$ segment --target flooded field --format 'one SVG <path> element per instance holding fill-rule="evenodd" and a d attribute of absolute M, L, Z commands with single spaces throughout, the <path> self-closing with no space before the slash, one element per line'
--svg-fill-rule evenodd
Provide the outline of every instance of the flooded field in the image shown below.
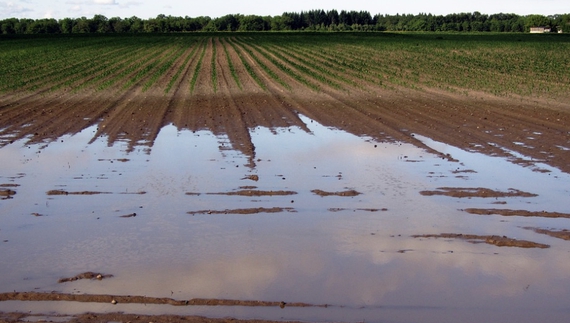
<path fill-rule="evenodd" d="M 568 38 L 484 35 L 463 38 L 455 35 L 368 33 L 243 33 L 191 34 L 13 38 L 0 42 L 0 301 L 0 321 L 150 322 L 222 320 L 226 319 L 319 322 L 553 322 L 570 320 L 570 112 L 567 65 Z"/>
<path fill-rule="evenodd" d="M 0 292 L 4 293 L 0 311 L 76 315 L 84 312 L 195 315 L 249 319 L 318 321 L 421 322 L 508 320 L 563 320 L 570 317 L 567 301 L 570 296 L 570 246 L 566 229 L 570 229 L 569 175 L 547 165 L 523 166 L 504 159 L 467 151 L 414 134 L 428 149 L 402 142 L 358 136 L 298 115 L 301 126 L 249 128 L 253 153 L 247 155 L 227 136 L 206 130 L 192 131 L 168 125 L 162 128 L 151 145 L 134 145 L 125 139 L 112 142 L 95 125 L 48 142 L 30 143 L 28 137 L 16 140 L 0 149 L 1 220 L 0 231 Z M 136 301 L 126 296 L 144 296 L 148 299 Z M 17 292 L 30 292 L 30 301 Z M 51 293 L 69 301 L 50 299 Z M 260 301 L 255 307 L 243 301 Z M 80 300 L 72 295 L 92 295 Z"/>

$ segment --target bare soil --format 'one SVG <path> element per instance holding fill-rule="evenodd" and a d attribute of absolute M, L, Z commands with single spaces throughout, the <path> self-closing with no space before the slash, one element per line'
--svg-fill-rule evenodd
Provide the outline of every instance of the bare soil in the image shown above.
<path fill-rule="evenodd" d="M 118 295 L 92 294 L 73 294 L 53 292 L 54 293 L 28 292 L 10 292 L 6 293 L 0 293 L 0 301 L 14 300 L 25 301 L 69 301 L 82 302 L 105 303 L 118 304 L 118 303 L 141 304 L 166 304 L 176 306 L 243 306 L 282 307 L 325 307 L 329 305 L 316 305 L 304 303 L 288 303 L 276 301 L 240 300 L 222 299 L 213 299 L 197 298 L 186 300 L 179 300 L 171 298 L 161 298 L 142 296 Z"/>
<path fill-rule="evenodd" d="M 537 233 L 544 234 L 553 237 L 565 240 L 570 240 L 570 231 L 566 229 L 562 230 L 553 230 L 543 229 L 539 228 L 525 227 L 525 229 L 532 230 Z"/>
<path fill-rule="evenodd" d="M 9 198 L 17 193 L 15 191 L 8 189 L 0 189 L 0 198 L 5 199 Z"/>
<path fill-rule="evenodd" d="M 63 316 L 52 315 L 48 316 L 44 315 L 34 315 L 22 313 L 0 313 L 0 323 L 8 323 L 21 322 L 25 320 L 38 322 L 51 320 L 62 319 L 66 322 L 73 323 L 96 322 L 121 322 L 142 323 L 157 322 L 155 323 L 177 322 L 200 323 L 267 323 L 271 321 L 259 320 L 239 320 L 231 318 L 209 318 L 198 316 L 157 315 L 141 315 L 118 313 L 88 313 L 80 315 L 75 315 L 71 316 L 67 315 Z M 288 322 L 293 323 L 293 321 Z"/>
<path fill-rule="evenodd" d="M 256 208 L 233 209 L 217 210 L 208 210 L 192 211 L 187 213 L 193 215 L 200 214 L 247 214 L 270 213 L 294 212 L 296 212 L 295 209 L 291 208 L 275 207 L 269 208 L 260 207 Z"/>
<path fill-rule="evenodd" d="M 241 190 L 229 192 L 208 193 L 206 194 L 213 195 L 227 195 L 232 196 L 230 195 L 245 196 L 282 196 L 293 195 L 297 194 L 297 192 L 291 191 L 285 191 L 281 190 L 277 191 L 266 191 L 262 190 L 244 189 L 246 190 Z"/>
<path fill-rule="evenodd" d="M 70 192 L 62 190 L 51 190 L 46 193 L 48 195 L 89 195 L 108 194 L 112 194 L 108 192 L 90 191 L 86 191 Z"/>
<path fill-rule="evenodd" d="M 441 187 L 437 190 L 425 191 L 421 191 L 420 194 L 427 196 L 440 195 L 458 198 L 465 198 L 476 197 L 487 198 L 510 197 L 534 197 L 538 196 L 537 194 L 525 192 L 515 189 L 510 189 L 506 192 L 498 191 L 486 188 L 459 188 L 445 187 Z"/>
<path fill-rule="evenodd" d="M 117 304 L 121 303 L 138 304 L 159 304 L 177 306 L 220 306 L 277 307 L 281 308 L 290 307 L 325 307 L 329 305 L 316 305 L 304 303 L 288 303 L 281 301 L 230 300 L 226 299 L 203 299 L 199 298 L 187 300 L 178 300 L 170 298 L 160 298 L 141 296 L 104 295 L 53 293 L 23 292 L 12 292 L 10 293 L 0 293 L 0 301 L 64 301 Z M 197 316 L 155 315 L 140 315 L 120 313 L 86 313 L 79 315 L 62 315 L 65 322 L 139 322 L 143 323 L 154 322 L 183 322 L 200 323 L 205 322 L 214 323 L 231 322 L 260 323 L 271 322 L 264 320 L 239 320 L 232 318 L 208 318 Z M 0 312 L 0 322 L 21 322 L 26 319 L 34 320 L 38 316 L 43 317 L 47 315 L 34 315 L 26 313 L 6 313 Z M 78 279 L 90 278 L 94 273 L 83 273 L 64 282 L 72 282 Z M 51 315 L 53 319 L 59 315 Z M 109 274 L 104 278 L 109 278 Z"/>
<path fill-rule="evenodd" d="M 459 239 L 466 240 L 472 243 L 484 243 L 493 245 L 501 247 L 508 247 L 531 248 L 548 248 L 551 246 L 547 245 L 525 240 L 520 240 L 509 238 L 505 236 L 489 235 L 458 234 L 452 233 L 444 233 L 440 234 L 436 234 L 414 235 L 411 237 L 418 238 L 436 238 Z"/>
<path fill-rule="evenodd" d="M 471 214 L 484 215 L 491 215 L 512 216 L 533 217 L 556 218 L 570 218 L 570 214 L 568 213 L 541 211 L 516 210 L 508 209 L 486 209 L 472 208 L 468 208 L 463 210 Z"/>
<path fill-rule="evenodd" d="M 73 277 L 63 278 L 59 279 L 58 282 L 59 283 L 69 282 L 84 279 L 95 279 L 100 280 L 113 277 L 113 275 L 98 273 L 90 272 L 86 272 L 81 274 L 80 274 Z"/>
<path fill-rule="evenodd" d="M 315 194 L 323 197 L 328 196 L 341 196 L 352 197 L 357 196 L 361 194 L 360 192 L 354 190 L 350 190 L 334 192 L 329 192 L 318 189 L 316 189 L 311 191 L 311 192 Z"/>

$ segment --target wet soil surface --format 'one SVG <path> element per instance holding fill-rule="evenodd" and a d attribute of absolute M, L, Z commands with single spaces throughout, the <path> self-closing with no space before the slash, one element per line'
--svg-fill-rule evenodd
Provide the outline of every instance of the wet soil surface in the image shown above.
<path fill-rule="evenodd" d="M 425 191 L 421 191 L 420 194 L 427 196 L 439 195 L 460 198 L 478 197 L 485 198 L 512 197 L 535 197 L 539 195 L 535 194 L 521 191 L 516 189 L 510 189 L 506 192 L 498 191 L 486 188 L 461 188 L 441 187 L 437 190 Z"/>
<path fill-rule="evenodd" d="M 155 322 L 159 323 L 174 322 L 203 323 L 267 323 L 276 321 L 256 320 L 239 320 L 231 318 L 210 318 L 199 316 L 158 315 L 141 315 L 118 313 L 98 313 L 100 314 L 89 313 L 71 316 L 67 315 L 63 316 L 53 315 L 35 315 L 20 313 L 0 313 L 0 323 L 10 323 L 27 321 L 30 322 L 66 322 L 73 323 L 96 322 L 120 322 L 143 323 Z M 295 321 L 278 321 L 284 322 L 299 323 Z"/>
<path fill-rule="evenodd" d="M 129 303 L 130 304 L 164 304 L 176 306 L 248 306 L 271 307 L 326 307 L 329 305 L 316 305 L 304 303 L 287 303 L 282 301 L 277 302 L 246 300 L 214 299 L 208 299 L 198 298 L 186 300 L 178 300 L 170 298 L 161 298 L 141 296 L 109 295 L 97 294 L 98 295 L 82 294 L 78 295 L 74 294 L 58 293 L 13 292 L 11 293 L 0 293 L 0 301 L 16 300 L 21 301 L 72 301 L 79 302 L 121 304 Z M 107 274 L 105 278 L 110 278 Z M 88 279 L 98 279 L 95 277 Z M 77 280 L 72 278 L 70 281 Z"/>
<path fill-rule="evenodd" d="M 329 192 L 318 189 L 317 189 L 310 191 L 313 193 L 320 196 L 343 196 L 352 197 L 360 195 L 361 193 L 355 190 L 350 190 L 334 192 Z"/>
<path fill-rule="evenodd" d="M 110 194 L 112 193 L 106 192 L 90 191 L 70 192 L 62 190 L 51 190 L 46 193 L 48 195 L 91 195 L 106 194 Z"/>
<path fill-rule="evenodd" d="M 226 195 L 230 196 L 234 195 L 239 196 L 282 196 L 293 195 L 297 194 L 297 192 L 291 191 L 282 191 L 284 190 L 276 191 L 269 191 L 257 190 L 245 189 L 247 190 L 243 190 L 228 192 L 208 193 L 206 194 L 213 195 Z"/>
<path fill-rule="evenodd" d="M 530 241 L 513 239 L 505 236 L 487 235 L 460 234 L 450 233 L 443 233 L 441 234 L 414 235 L 411 237 L 418 238 L 435 238 L 458 239 L 466 240 L 472 243 L 484 243 L 494 245 L 500 247 L 508 247 L 531 248 L 548 248 L 551 246 L 544 244 L 538 243 Z"/>
<path fill-rule="evenodd" d="M 113 275 L 107 274 L 98 273 L 90 272 L 86 272 L 72 277 L 66 278 L 62 278 L 58 280 L 58 283 L 61 283 L 75 281 L 82 279 L 95 279 L 100 280 L 113 277 Z"/>
<path fill-rule="evenodd" d="M 554 218 L 570 218 L 570 213 L 555 212 L 547 211 L 535 211 L 523 210 L 501 209 L 486 209 L 472 208 L 468 208 L 463 210 L 471 214 L 484 215 L 491 215 L 512 216 L 531 217 Z"/>
<path fill-rule="evenodd" d="M 288 208 L 276 207 L 268 208 L 261 207 L 257 208 L 237 209 L 215 210 L 209 210 L 191 211 L 187 213 L 193 215 L 200 214 L 247 214 L 270 213 L 292 212 L 296 211 L 292 208 Z"/>
<path fill-rule="evenodd" d="M 560 230 L 553 230 L 537 228 L 527 227 L 523 227 L 526 229 L 531 230 L 537 233 L 544 234 L 553 237 L 565 240 L 570 240 L 570 230 L 566 229 Z"/>

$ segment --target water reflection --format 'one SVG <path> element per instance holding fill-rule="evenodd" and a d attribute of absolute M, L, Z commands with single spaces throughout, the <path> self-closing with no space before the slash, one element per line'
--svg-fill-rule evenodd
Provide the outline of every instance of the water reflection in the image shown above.
<path fill-rule="evenodd" d="M 488 206 L 499 200 L 514 209 L 543 209 L 567 213 L 568 175 L 559 172 L 539 173 L 493 158 L 466 152 L 419 137 L 426 145 L 459 161 L 449 161 L 410 144 L 381 142 L 374 138 L 356 136 L 320 124 L 302 115 L 285 118 L 283 126 L 259 127 L 233 138 L 222 130 L 211 131 L 198 127 L 191 131 L 172 125 L 163 126 L 152 140 L 152 151 L 119 140 L 114 141 L 104 133 L 114 126 L 93 125 L 72 135 L 57 134 L 49 145 L 25 137 L 0 149 L 2 164 L 0 183 L 16 183 L 14 199 L 0 201 L 2 217 L 0 252 L 0 292 L 17 290 L 153 296 L 186 299 L 197 297 L 282 301 L 332 305 L 329 310 L 223 309 L 235 316 L 313 320 L 397 320 L 449 321 L 448 312 L 458 319 L 481 320 L 515 315 L 520 321 L 527 321 L 529 309 L 551 319 L 569 318 L 566 301 L 570 290 L 568 249 L 567 242 L 523 229 L 528 226 L 566 229 L 570 224 L 566 219 L 477 216 L 461 211 L 467 207 Z M 551 248 L 543 250 L 508 248 L 443 239 L 413 239 L 411 235 L 443 232 L 504 235 L 549 244 Z M 439 187 L 485 187 L 497 190 L 519 189 L 540 195 L 532 198 L 508 197 L 490 201 L 483 198 L 460 199 L 422 196 L 419 192 Z M 296 212 L 246 214 L 187 214 L 192 211 L 274 207 L 293 208 Z M 206 193 L 235 191 L 244 186 L 266 191 L 295 191 L 295 195 L 257 196 L 212 195 Z M 57 284 L 60 277 L 70 277 L 89 270 L 115 275 L 112 279 Z M 310 192 L 317 189 L 333 192 L 353 189 L 363 193 L 357 196 L 319 196 Z M 49 196 L 45 192 L 55 189 L 71 192 L 97 191 L 111 194 Z M 187 313 L 196 310 L 159 307 L 156 312 Z M 63 311 L 70 305 L 49 303 L 44 308 Z M 219 309 L 204 309 L 205 315 L 222 316 Z M 236 147 L 241 140 L 249 141 L 254 149 Z M 457 170 L 474 170 L 457 177 Z M 120 217 L 135 212 L 137 217 Z"/>

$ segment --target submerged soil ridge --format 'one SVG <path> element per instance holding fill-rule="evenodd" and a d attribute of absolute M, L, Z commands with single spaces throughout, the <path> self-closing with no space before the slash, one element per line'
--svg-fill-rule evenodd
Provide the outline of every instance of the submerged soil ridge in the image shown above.
<path fill-rule="evenodd" d="M 116 304 L 120 303 L 139 304 L 161 304 L 177 306 L 245 306 L 249 307 L 253 306 L 270 307 L 327 307 L 330 305 L 317 305 L 299 302 L 269 301 L 245 300 L 217 299 L 197 298 L 186 300 L 178 300 L 171 298 L 162 298 L 143 296 L 117 295 L 81 294 L 74 294 L 51 292 L 53 293 L 31 292 L 9 292 L 5 293 L 0 293 L 0 301 L 68 301 L 98 303 L 109 303 Z"/>
<path fill-rule="evenodd" d="M 6 313 L 0 312 L 0 323 L 9 323 L 26 321 L 29 322 L 47 322 L 52 321 L 57 322 L 64 321 L 70 323 L 97 322 L 125 322 L 138 323 L 161 322 L 177 322 L 200 323 L 272 323 L 277 322 L 302 323 L 297 321 L 272 321 L 255 319 L 247 320 L 243 320 L 231 318 L 209 318 L 201 316 L 160 315 L 149 315 L 127 314 L 119 312 L 113 313 L 88 313 L 77 315 L 36 315 L 25 313 Z"/>
<path fill-rule="evenodd" d="M 459 198 L 467 198 L 476 197 L 487 198 L 510 197 L 535 197 L 539 195 L 527 192 L 511 188 L 506 191 L 499 191 L 491 189 L 478 187 L 479 188 L 466 188 L 444 187 L 440 187 L 436 190 L 430 190 L 420 191 L 420 194 L 426 196 L 440 195 L 445 196 Z"/>
<path fill-rule="evenodd" d="M 443 233 L 441 234 L 434 234 L 416 235 L 412 235 L 413 238 L 436 238 L 459 239 L 465 240 L 472 243 L 484 243 L 494 245 L 500 247 L 508 247 L 531 248 L 539 248 L 543 249 L 551 247 L 548 245 L 534 242 L 526 240 L 520 240 L 504 236 L 490 235 L 461 234 L 451 233 Z"/>
<path fill-rule="evenodd" d="M 498 209 L 490 208 L 486 209 L 478 208 L 467 208 L 463 210 L 471 214 L 482 215 L 490 215 L 513 216 L 532 217 L 555 218 L 570 218 L 570 213 L 543 211 L 516 210 L 508 209 Z"/>

